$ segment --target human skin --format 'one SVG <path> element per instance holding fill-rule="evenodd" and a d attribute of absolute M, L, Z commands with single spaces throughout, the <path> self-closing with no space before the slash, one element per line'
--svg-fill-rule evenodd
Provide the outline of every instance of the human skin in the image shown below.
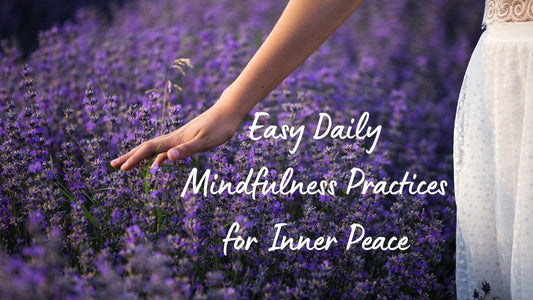
<path fill-rule="evenodd" d="M 290 0 L 271 32 L 264 42 L 236 79 L 223 91 L 218 101 L 211 107 L 177 130 L 142 143 L 127 153 L 112 161 L 110 165 L 125 171 L 131 169 L 144 160 L 157 154 L 153 164 L 162 164 L 166 159 L 175 160 L 180 160 L 200 152 L 207 151 L 222 144 L 231 138 L 244 118 L 254 106 L 264 98 L 313 53 L 357 8 L 364 0 Z"/>

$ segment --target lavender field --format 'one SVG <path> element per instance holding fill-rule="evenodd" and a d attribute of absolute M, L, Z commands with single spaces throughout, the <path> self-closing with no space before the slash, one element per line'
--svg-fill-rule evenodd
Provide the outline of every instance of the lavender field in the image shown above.
<path fill-rule="evenodd" d="M 455 109 L 461 81 L 481 27 L 482 1 L 434 0 L 367 1 L 322 47 L 253 110 L 229 143 L 208 152 L 152 168 L 149 161 L 127 173 L 111 167 L 109 162 L 145 140 L 176 129 L 212 105 L 250 59 L 278 18 L 287 1 L 171 0 L 137 0 L 111 10 L 111 22 L 96 9 L 81 8 L 73 20 L 40 33 L 38 49 L 25 58 L 13 44 L 3 40 L 0 51 L 0 265 L 0 299 L 302 299 L 454 299 L 455 204 L 453 194 L 452 144 Z M 315 127 L 319 113 L 329 113 L 333 124 L 346 124 L 368 111 L 371 126 L 383 126 L 379 141 L 370 155 L 367 141 L 311 138 L 313 132 L 306 132 L 298 150 L 290 154 L 293 142 L 270 139 L 251 140 L 248 129 L 256 112 L 270 113 L 269 124 Z M 287 169 L 294 169 L 293 179 L 305 183 L 336 180 L 339 184 L 334 194 L 300 193 L 263 195 L 195 193 L 185 186 L 192 169 L 212 171 L 211 181 L 244 181 L 250 169 L 268 168 L 267 180 L 278 183 Z M 240 234 L 271 242 L 276 232 L 274 224 L 287 223 L 283 230 L 288 237 L 334 235 L 340 243 L 327 250 L 268 251 L 268 243 L 261 243 L 244 252 L 230 248 L 225 256 L 222 243 L 234 221 L 241 225 Z M 353 167 L 362 170 L 367 181 L 400 181 L 406 173 L 419 175 L 414 181 L 447 181 L 444 195 L 412 193 L 390 194 L 355 191 L 344 193 Z M 352 223 L 364 224 L 367 236 L 408 236 L 411 245 L 407 251 L 343 249 Z"/>

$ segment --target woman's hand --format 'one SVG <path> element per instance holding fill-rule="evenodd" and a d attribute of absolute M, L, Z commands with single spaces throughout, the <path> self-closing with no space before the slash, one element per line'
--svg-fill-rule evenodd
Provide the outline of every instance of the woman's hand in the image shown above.
<path fill-rule="evenodd" d="M 153 164 L 162 164 L 167 158 L 173 160 L 183 159 L 197 153 L 209 150 L 226 142 L 233 136 L 244 116 L 237 113 L 234 109 L 223 104 L 220 100 L 207 110 L 180 128 L 170 133 L 154 138 L 139 145 L 124 155 L 112 161 L 111 165 L 116 168 L 120 168 L 125 171 L 134 167 L 144 160 L 158 154 Z"/>
<path fill-rule="evenodd" d="M 119 167 L 123 170 L 128 170 L 135 166 L 145 159 L 158 154 L 154 162 L 159 165 L 168 158 L 172 160 L 182 159 L 199 152 L 209 150 L 229 140 L 246 114 L 323 43 L 356 9 L 363 0 L 291 0 L 270 34 L 237 78 L 224 92 L 220 100 L 211 108 L 181 128 L 169 134 L 155 138 L 140 145 L 121 157 L 111 162 L 112 167 Z"/>

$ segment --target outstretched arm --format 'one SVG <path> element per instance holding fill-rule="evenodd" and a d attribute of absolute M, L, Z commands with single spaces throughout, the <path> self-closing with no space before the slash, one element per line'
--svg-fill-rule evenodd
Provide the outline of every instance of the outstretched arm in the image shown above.
<path fill-rule="evenodd" d="M 213 106 L 182 127 L 168 134 L 157 137 L 138 146 L 126 154 L 112 161 L 112 166 L 125 170 L 129 170 L 145 159 L 157 153 L 155 163 L 160 164 L 168 158 L 172 160 L 183 159 L 196 153 L 209 150 L 225 142 L 231 138 L 244 118 L 252 108 L 275 88 L 295 69 L 304 61 L 353 13 L 363 0 L 290 0 L 287 6 L 272 31 L 253 57 L 233 83 L 225 89 L 220 98 Z"/>

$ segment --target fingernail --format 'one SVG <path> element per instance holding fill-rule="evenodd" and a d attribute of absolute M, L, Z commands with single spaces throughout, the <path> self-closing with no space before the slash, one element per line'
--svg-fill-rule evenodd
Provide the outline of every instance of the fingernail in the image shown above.
<path fill-rule="evenodd" d="M 115 159 L 111 161 L 111 164 L 114 165 L 117 161 L 117 159 Z"/>
<path fill-rule="evenodd" d="M 129 165 L 127 164 L 129 163 L 126 163 L 121 166 L 121 170 L 124 170 L 122 171 L 126 170 Z"/>
<path fill-rule="evenodd" d="M 179 151 L 175 149 L 173 149 L 168 152 L 168 154 L 170 159 L 174 160 L 178 159 L 179 155 Z"/>

